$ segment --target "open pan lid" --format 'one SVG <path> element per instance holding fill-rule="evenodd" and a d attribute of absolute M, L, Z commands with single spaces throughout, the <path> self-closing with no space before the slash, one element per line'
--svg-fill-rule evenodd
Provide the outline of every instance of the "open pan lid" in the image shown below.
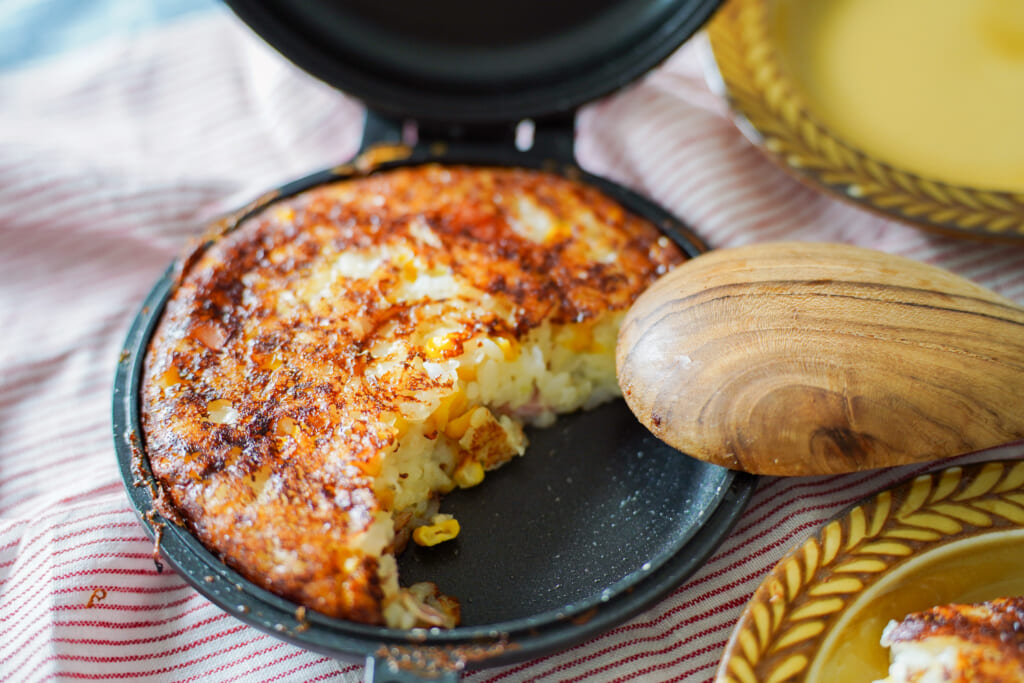
<path fill-rule="evenodd" d="M 451 124 L 495 124 L 564 113 L 628 84 L 661 62 L 705 23 L 722 0 L 496 0 L 487 3 L 476 0 L 392 0 L 386 3 L 375 0 L 226 0 L 235 13 L 273 47 L 310 74 L 362 100 L 371 108 L 392 117 Z"/>

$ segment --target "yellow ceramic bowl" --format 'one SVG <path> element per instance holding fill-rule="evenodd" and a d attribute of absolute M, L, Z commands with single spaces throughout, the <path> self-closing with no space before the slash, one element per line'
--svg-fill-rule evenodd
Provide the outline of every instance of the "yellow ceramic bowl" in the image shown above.
<path fill-rule="evenodd" d="M 1024 240 L 1024 53 L 1024 4 L 1017 0 L 730 0 L 719 12 L 708 28 L 718 79 L 746 134 L 775 160 L 802 179 L 861 206 L 905 222 L 959 236 Z"/>
<path fill-rule="evenodd" d="M 882 679 L 887 674 L 888 652 L 878 643 L 887 622 L 940 604 L 974 602 L 1024 594 L 1024 576 L 1020 570 L 1024 549 L 1024 461 L 998 461 L 965 467 L 953 467 L 920 477 L 882 492 L 849 510 L 779 562 L 755 593 L 732 633 L 718 672 L 719 683 L 780 683 L 787 681 L 863 682 Z"/>

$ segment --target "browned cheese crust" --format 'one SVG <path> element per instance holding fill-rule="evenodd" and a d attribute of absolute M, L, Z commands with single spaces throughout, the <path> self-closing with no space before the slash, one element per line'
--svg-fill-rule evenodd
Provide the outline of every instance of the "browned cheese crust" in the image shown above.
<path fill-rule="evenodd" d="M 442 354 L 459 355 L 462 342 L 480 331 L 515 341 L 543 322 L 585 321 L 608 310 L 623 310 L 657 277 L 683 257 L 651 224 L 632 215 L 593 188 L 549 174 L 522 170 L 428 166 L 381 173 L 318 188 L 276 203 L 219 238 L 188 267 L 168 303 L 147 353 L 142 398 L 145 451 L 161 490 L 160 512 L 179 520 L 228 565 L 262 587 L 325 614 L 372 624 L 382 624 L 382 593 L 375 559 L 351 553 L 350 542 L 389 501 L 373 492 L 380 454 L 396 447 L 399 404 L 432 387 L 431 375 L 409 367 L 399 381 L 364 374 L 367 354 L 384 340 L 414 339 L 417 325 L 439 316 L 456 329 Z M 451 299 L 408 298 L 407 261 L 386 258 L 369 278 L 345 277 L 325 265 L 354 254 L 371 262 L 382 247 L 414 255 L 419 271 L 448 272 L 462 287 Z M 525 197 L 557 218 L 537 227 L 519 201 Z M 468 297 L 487 301 L 487 312 L 459 304 Z"/>
<path fill-rule="evenodd" d="M 886 632 L 886 640 L 894 648 L 927 644 L 929 650 L 936 653 L 944 649 L 956 655 L 944 672 L 946 681 L 1024 681 L 1024 596 L 998 599 L 973 605 L 953 604 L 940 606 L 910 615 Z"/>

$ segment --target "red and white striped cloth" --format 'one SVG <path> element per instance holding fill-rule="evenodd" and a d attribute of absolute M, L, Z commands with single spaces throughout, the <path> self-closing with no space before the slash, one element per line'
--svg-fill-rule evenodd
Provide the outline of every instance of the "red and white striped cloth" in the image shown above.
<path fill-rule="evenodd" d="M 149 542 L 128 504 L 116 469 L 109 419 L 113 373 L 128 326 L 142 299 L 184 242 L 215 216 L 276 185 L 346 159 L 355 151 L 362 121 L 360 105 L 294 69 L 224 11 L 215 11 L 130 40 L 110 43 L 0 78 L 0 679 L 20 682 L 52 679 L 275 681 L 360 680 L 362 668 L 311 654 L 246 626 L 207 602 L 171 572 L 156 573 Z M 694 44 L 635 86 L 581 112 L 577 153 L 584 167 L 638 189 L 689 222 L 713 247 L 780 239 L 843 241 L 875 247 L 946 267 L 1024 302 L 1024 248 L 956 241 L 888 222 L 805 189 L 761 157 L 733 127 L 723 102 L 707 90 Z M 570 651 L 516 666 L 470 674 L 468 681 L 705 681 L 711 678 L 737 616 L 764 575 L 787 551 L 845 506 L 925 466 L 879 473 L 764 481 L 738 527 L 711 561 L 684 586 L 645 614 Z M 1019 444 L 970 458 L 1024 457 Z"/>

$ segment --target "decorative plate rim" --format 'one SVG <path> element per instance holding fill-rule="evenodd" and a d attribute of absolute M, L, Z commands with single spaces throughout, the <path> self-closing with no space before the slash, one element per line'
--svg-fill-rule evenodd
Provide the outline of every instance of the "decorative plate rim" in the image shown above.
<path fill-rule="evenodd" d="M 814 662 L 808 651 L 816 652 L 860 594 L 874 587 L 884 576 L 925 553 L 964 540 L 1001 532 L 1024 530 L 1024 460 L 998 460 L 976 464 L 948 467 L 923 474 L 871 495 L 839 515 L 781 559 L 759 585 L 736 624 L 725 649 L 715 679 L 717 683 L 777 683 L 804 680 Z"/>
<path fill-rule="evenodd" d="M 950 236 L 1003 241 L 1024 241 L 1024 193 L 991 190 L 933 180 L 878 160 L 841 140 L 808 113 L 795 87 L 784 75 L 767 28 L 767 0 L 732 0 L 722 7 L 707 27 L 711 60 L 708 77 L 711 87 L 721 86 L 742 132 L 773 161 L 809 186 L 888 218 Z"/>

